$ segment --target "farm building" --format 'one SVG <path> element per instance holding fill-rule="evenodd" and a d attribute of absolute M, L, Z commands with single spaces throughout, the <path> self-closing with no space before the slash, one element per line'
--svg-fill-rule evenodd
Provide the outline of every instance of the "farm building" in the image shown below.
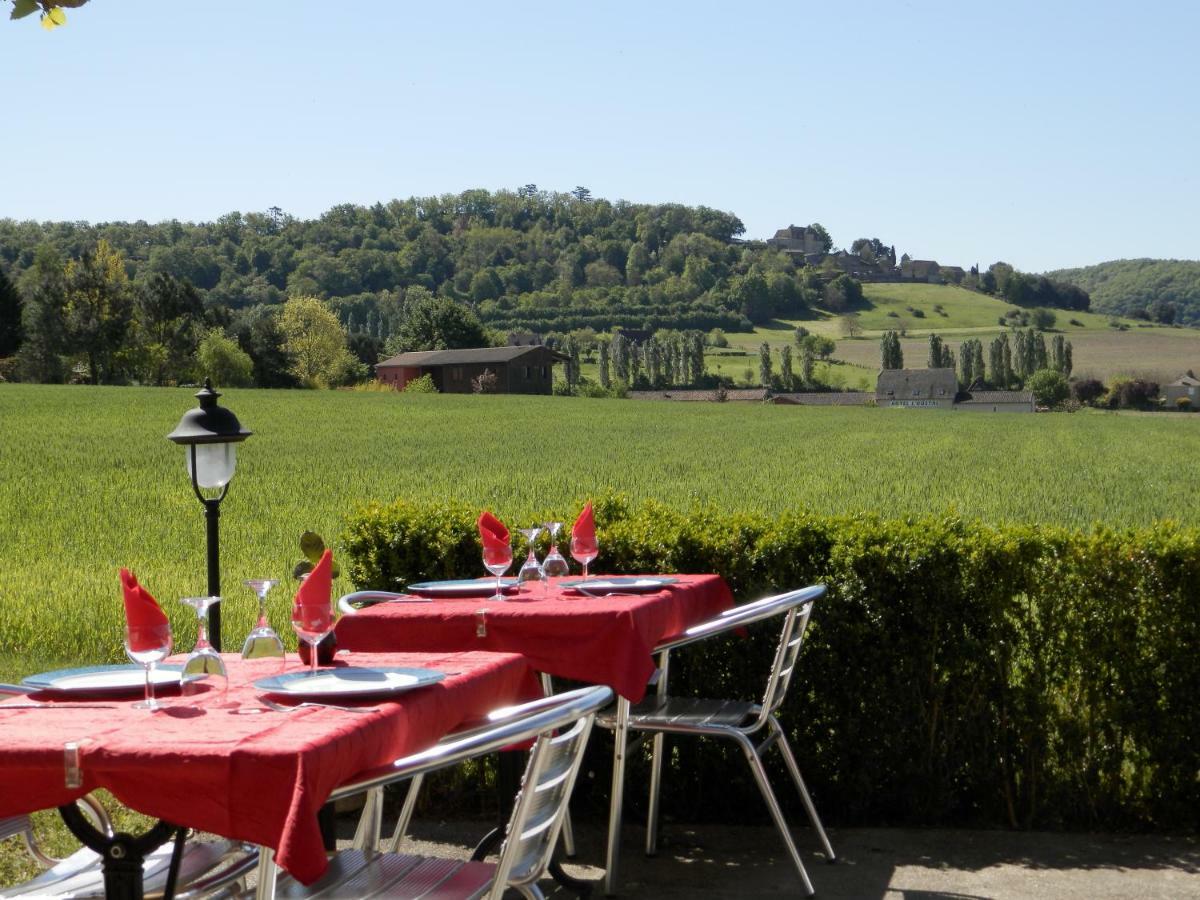
<path fill-rule="evenodd" d="M 1180 407 L 1180 401 L 1186 399 L 1190 408 L 1194 410 L 1200 408 L 1200 381 L 1189 373 L 1163 387 L 1166 410 L 1174 410 Z"/>
<path fill-rule="evenodd" d="M 901 407 L 952 408 L 958 391 L 957 377 L 953 368 L 933 369 L 884 369 L 878 374 L 875 398 L 878 406 Z"/>
<path fill-rule="evenodd" d="M 996 412 L 1035 412 L 1035 399 L 1032 392 L 1020 391 L 998 391 L 974 390 L 960 396 L 953 406 L 954 410 Z"/>
<path fill-rule="evenodd" d="M 543 346 L 510 346 L 469 349 L 420 351 L 399 354 L 376 365 L 376 378 L 400 391 L 411 381 L 429 373 L 439 393 L 473 393 L 473 381 L 488 370 L 496 376 L 495 393 L 552 394 L 554 363 L 566 360 L 565 356 Z"/>

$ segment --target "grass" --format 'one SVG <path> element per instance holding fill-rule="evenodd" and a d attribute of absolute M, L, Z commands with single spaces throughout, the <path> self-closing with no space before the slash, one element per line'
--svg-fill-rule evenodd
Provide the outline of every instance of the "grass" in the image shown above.
<path fill-rule="evenodd" d="M 398 394 L 240 390 L 225 398 L 255 435 L 240 449 L 238 473 L 222 506 L 221 545 L 227 645 L 251 628 L 255 601 L 242 578 L 287 575 L 299 555 L 297 540 L 304 529 L 319 531 L 336 547 L 344 516 L 364 502 L 397 498 L 463 501 L 517 523 L 549 513 L 572 517 L 584 498 L 612 489 L 686 508 L 695 501 L 768 512 L 800 507 L 831 513 L 870 509 L 889 517 L 946 512 L 987 520 L 1123 526 L 1165 518 L 1196 521 L 1181 459 L 1190 458 L 1200 433 L 1200 416 L 1133 417 L 1107 414 L 1000 416 L 876 409 L 825 409 L 732 404 L 670 404 L 541 397 L 408 396 Z M 194 401 L 186 390 L 0 385 L 0 413 L 6 438 L 0 460 L 0 552 L 0 681 L 54 665 L 122 659 L 118 567 L 130 566 L 170 612 L 181 647 L 191 646 L 192 617 L 178 601 L 205 588 L 203 513 L 186 482 L 181 450 L 164 438 Z M 276 626 L 283 629 L 293 584 L 287 581 L 269 597 Z"/>

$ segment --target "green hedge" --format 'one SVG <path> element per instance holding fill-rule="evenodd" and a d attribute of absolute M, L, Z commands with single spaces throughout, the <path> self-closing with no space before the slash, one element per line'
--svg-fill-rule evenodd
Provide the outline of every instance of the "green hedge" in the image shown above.
<path fill-rule="evenodd" d="M 611 573 L 718 572 L 741 599 L 821 581 L 831 588 L 815 609 L 800 672 L 782 716 L 820 809 L 829 823 L 1195 829 L 1200 822 L 1200 531 L 1167 523 L 1141 530 L 1080 532 L 1037 526 L 990 526 L 953 517 L 887 520 L 867 515 L 836 517 L 795 514 L 771 518 L 699 507 L 683 512 L 651 503 L 633 509 L 619 496 L 596 503 L 601 571 Z M 362 509 L 348 521 L 349 574 L 361 588 L 397 589 L 406 582 L 480 573 L 474 508 L 399 503 Z M 665 813 L 692 819 L 762 819 L 750 779 L 736 749 L 693 740 L 675 742 L 664 787 Z M 773 628 L 756 631 L 748 638 L 700 645 L 672 660 L 672 686 L 714 696 L 756 696 L 777 634 Z M 606 756 L 597 751 L 589 762 L 597 808 L 607 797 Z M 787 780 L 781 766 L 774 776 L 785 801 Z M 638 809 L 642 790 L 630 786 L 629 806 Z M 630 785 L 646 783 L 635 770 Z"/>

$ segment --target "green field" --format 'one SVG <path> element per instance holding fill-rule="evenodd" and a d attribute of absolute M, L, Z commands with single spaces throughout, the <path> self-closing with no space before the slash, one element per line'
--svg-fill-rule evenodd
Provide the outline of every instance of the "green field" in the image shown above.
<path fill-rule="evenodd" d="M 865 408 L 829 409 L 705 403 L 678 404 L 540 397 L 410 396 L 375 393 L 232 390 L 224 399 L 255 433 L 241 449 L 237 475 L 221 511 L 226 634 L 235 642 L 252 624 L 254 597 L 239 582 L 247 577 L 286 576 L 296 558 L 299 533 L 316 529 L 336 546 L 344 516 L 362 502 L 395 498 L 452 499 L 492 509 L 515 526 L 548 514 L 570 518 L 585 498 L 612 489 L 682 507 L 698 502 L 767 512 L 799 507 L 830 513 L 869 510 L 891 517 L 948 511 L 986 520 L 1124 526 L 1165 518 L 1198 521 L 1183 461 L 1192 457 L 1200 431 L 1200 416 L 1134 416 L 1103 414 L 1011 416 Z M 191 643 L 192 623 L 177 600 L 205 589 L 203 514 L 186 481 L 182 451 L 164 438 L 194 401 L 188 390 L 0 385 L 0 509 L 0 681 L 48 664 L 121 658 L 118 567 L 130 565 L 170 611 L 183 647 Z M 271 595 L 277 627 L 285 625 L 290 586 Z"/>
<path fill-rule="evenodd" d="M 775 321 L 759 327 L 752 333 L 728 333 L 729 351 L 709 351 L 708 371 L 729 375 L 739 382 L 746 381 L 745 370 L 751 368 L 753 384 L 758 382 L 758 348 L 765 340 L 775 352 L 794 341 L 794 329 L 799 325 L 837 340 L 834 365 L 817 367 L 817 379 L 838 389 L 873 390 L 879 363 L 879 338 L 884 331 L 904 329 L 907 336 L 901 341 L 907 366 L 920 368 L 926 366 L 929 333 L 938 333 L 955 352 L 962 341 L 972 337 L 986 344 L 1006 330 L 997 322 L 1012 306 L 1004 301 L 958 287 L 921 284 L 863 284 L 868 307 L 857 311 L 864 334 L 851 340 L 842 335 L 840 318 L 821 311 L 811 320 Z M 1061 333 L 1072 343 L 1075 375 L 1108 381 L 1117 376 L 1139 377 L 1162 383 L 1173 381 L 1189 369 L 1200 370 L 1200 329 L 1157 326 L 1102 314 L 1054 310 L 1057 320 L 1053 333 Z M 1113 326 L 1112 321 L 1127 326 L 1124 332 Z M 909 308 L 923 312 L 919 318 Z"/>

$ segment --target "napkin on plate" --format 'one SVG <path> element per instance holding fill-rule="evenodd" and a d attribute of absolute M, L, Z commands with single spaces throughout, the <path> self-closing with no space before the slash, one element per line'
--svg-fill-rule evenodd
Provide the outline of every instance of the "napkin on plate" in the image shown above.
<path fill-rule="evenodd" d="M 490 511 L 485 511 L 478 517 L 477 524 L 483 547 L 485 557 L 494 556 L 498 558 L 511 558 L 510 532 Z"/>
<path fill-rule="evenodd" d="M 327 548 L 314 568 L 303 581 L 294 598 L 293 620 L 298 612 L 308 629 L 312 631 L 321 631 L 328 630 L 332 624 L 331 594 L 332 590 L 332 552 Z"/>
<path fill-rule="evenodd" d="M 572 540 L 593 549 L 597 546 L 592 505 L 589 500 L 572 526 Z"/>
<path fill-rule="evenodd" d="M 159 627 L 168 624 L 169 620 L 152 595 L 138 583 L 135 575 L 126 568 L 120 568 L 120 575 L 127 624 L 134 629 Z M 153 635 L 135 635 L 131 635 L 130 648 L 135 651 L 149 650 L 162 645 Z"/>

